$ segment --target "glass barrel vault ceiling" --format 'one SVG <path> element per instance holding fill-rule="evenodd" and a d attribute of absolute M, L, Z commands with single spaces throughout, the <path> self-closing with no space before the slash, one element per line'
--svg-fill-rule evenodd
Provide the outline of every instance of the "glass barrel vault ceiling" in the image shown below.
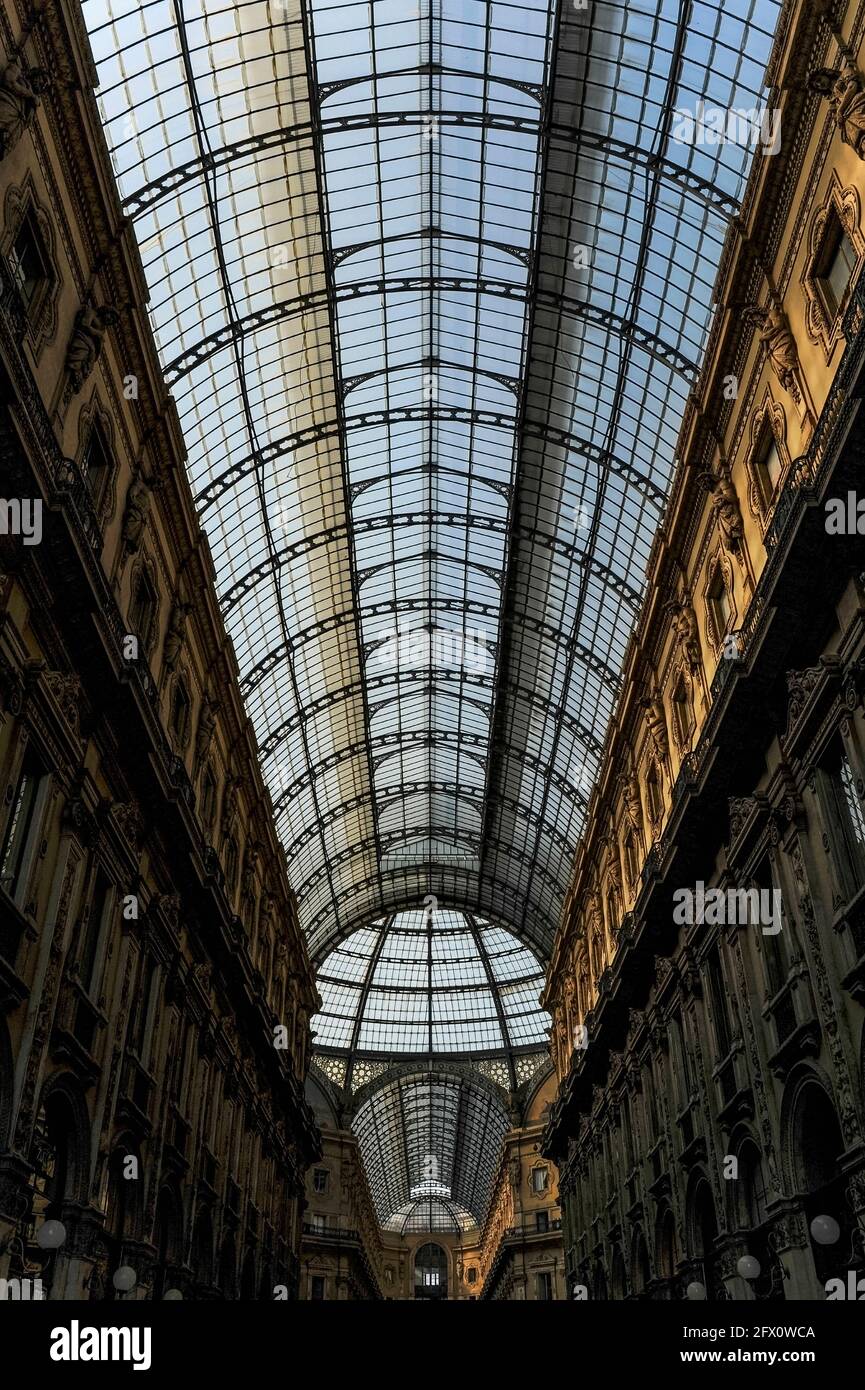
<path fill-rule="evenodd" d="M 84 0 L 121 201 L 138 237 L 151 295 L 149 311 L 188 447 L 188 467 L 311 949 L 319 962 L 343 936 L 433 895 L 514 929 L 545 959 L 555 927 L 672 470 L 677 429 L 710 327 L 712 281 L 727 223 L 737 210 L 752 152 L 733 144 L 691 147 L 673 140 L 673 109 L 757 105 L 778 0 L 591 0 L 586 8 L 495 0 L 269 0 Z"/>
<path fill-rule="evenodd" d="M 395 1231 L 444 1230 L 467 1231 L 474 1223 L 481 1225 L 488 1206 L 505 1134 L 510 1124 L 502 1093 L 479 1080 L 432 1072 L 425 1075 L 400 1077 L 371 1093 L 352 1120 L 379 1220 L 387 1228 Z"/>

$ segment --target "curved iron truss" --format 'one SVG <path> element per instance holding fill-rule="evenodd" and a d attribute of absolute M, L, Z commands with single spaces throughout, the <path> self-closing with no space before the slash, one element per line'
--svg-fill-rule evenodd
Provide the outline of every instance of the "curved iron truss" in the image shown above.
<path fill-rule="evenodd" d="M 188 467 L 311 949 L 319 962 L 351 931 L 433 896 L 502 923 L 546 959 L 558 917 L 674 464 L 677 433 L 711 325 L 711 281 L 754 151 L 736 144 L 681 144 L 675 113 L 705 105 L 756 108 L 779 0 L 591 0 L 584 10 L 546 0 L 420 0 L 414 4 L 315 0 L 85 0 L 103 113 L 125 213 L 135 225 L 151 293 L 150 314 L 188 445 Z"/>

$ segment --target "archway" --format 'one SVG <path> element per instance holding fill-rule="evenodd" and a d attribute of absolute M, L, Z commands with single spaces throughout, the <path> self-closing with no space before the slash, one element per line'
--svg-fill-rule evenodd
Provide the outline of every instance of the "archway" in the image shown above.
<path fill-rule="evenodd" d="M 161 1298 L 171 1285 L 172 1267 L 179 1264 L 182 1247 L 182 1207 L 178 1194 L 169 1187 L 165 1187 L 161 1190 L 157 1203 L 154 1237 L 157 1253 L 157 1262 L 154 1280 L 154 1298 Z"/>
<path fill-rule="evenodd" d="M 718 1232 L 718 1227 L 714 1201 L 708 1180 L 701 1176 L 694 1187 L 691 1202 L 691 1216 L 689 1227 L 694 1258 L 702 1265 L 701 1281 L 704 1285 L 706 1299 L 711 1301 L 714 1296 L 713 1254 Z"/>
<path fill-rule="evenodd" d="M 110 1301 L 118 1296 L 110 1276 L 122 1265 L 129 1263 L 124 1250 L 125 1245 L 140 1239 L 141 1213 L 139 1196 L 141 1185 L 131 1174 L 140 1170 L 140 1159 L 132 1139 L 119 1142 L 109 1158 L 104 1238 L 108 1277 L 102 1297 Z M 133 1160 L 138 1167 L 130 1169 L 129 1160 Z"/>
<path fill-rule="evenodd" d="M 648 1248 L 642 1231 L 638 1229 L 635 1234 L 632 1252 L 631 1285 L 634 1296 L 641 1298 L 646 1298 L 651 1275 Z"/>
<path fill-rule="evenodd" d="M 448 1260 L 446 1252 L 439 1244 L 428 1242 L 418 1248 L 415 1258 L 414 1275 L 414 1290 L 415 1298 L 426 1299 L 446 1299 L 448 1292 Z"/>
<path fill-rule="evenodd" d="M 677 1261 L 675 1223 L 672 1208 L 666 1207 L 659 1216 L 656 1229 L 656 1265 L 658 1278 L 666 1283 L 665 1298 L 673 1298 L 673 1282 L 675 1277 Z"/>
<path fill-rule="evenodd" d="M 213 1280 L 213 1252 L 214 1248 L 212 1219 L 207 1207 L 200 1207 L 194 1229 L 192 1260 L 194 1278 L 198 1284 L 211 1289 Z"/>
<path fill-rule="evenodd" d="M 844 1198 L 844 1183 L 838 1160 L 845 1147 L 834 1102 L 821 1084 L 815 1080 L 807 1082 L 797 1094 L 791 1132 L 791 1140 L 796 1186 L 804 1198 L 804 1211 L 817 1277 L 823 1285 L 828 1279 L 845 1275 L 851 1250 L 852 1230 L 851 1216 Z M 816 1218 L 827 1218 L 837 1223 L 840 1233 L 837 1240 L 825 1243 L 815 1240 L 811 1227 Z"/>

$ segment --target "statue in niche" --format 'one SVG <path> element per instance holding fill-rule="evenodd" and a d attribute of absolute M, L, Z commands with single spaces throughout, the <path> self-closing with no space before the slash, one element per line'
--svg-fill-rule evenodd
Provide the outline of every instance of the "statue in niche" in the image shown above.
<path fill-rule="evenodd" d="M 209 751 L 216 725 L 218 705 L 206 697 L 202 702 L 199 717 L 196 739 L 195 754 L 196 764 L 199 764 Z"/>
<path fill-rule="evenodd" d="M 624 780 L 624 796 L 627 819 L 631 829 L 638 838 L 641 834 L 642 822 L 642 808 L 638 780 L 632 771 Z"/>
<path fill-rule="evenodd" d="M 843 52 L 841 70 L 822 68 L 811 73 L 808 80 L 809 89 L 828 98 L 832 112 L 843 142 L 852 147 L 859 158 L 865 160 L 865 82 L 849 51 Z"/>
<path fill-rule="evenodd" d="M 186 622 L 192 606 L 179 598 L 173 605 L 165 640 L 163 661 L 165 670 L 170 672 L 174 670 L 179 659 L 183 646 L 185 633 Z"/>
<path fill-rule="evenodd" d="M 663 704 L 658 694 L 654 693 L 640 702 L 645 710 L 649 732 L 658 758 L 663 763 L 667 760 L 669 749 L 669 740 Z"/>
<path fill-rule="evenodd" d="M 690 601 L 686 599 L 672 606 L 673 624 L 677 640 L 685 659 L 688 669 L 692 672 L 699 671 L 701 664 L 701 652 L 696 615 Z"/>
<path fill-rule="evenodd" d="M 766 353 L 773 371 L 782 388 L 790 394 L 797 405 L 801 399 L 797 381 L 799 366 L 798 349 L 785 312 L 779 304 L 773 302 L 766 308 L 751 306 L 744 313 L 744 320 L 757 325 L 759 339 Z"/>
<path fill-rule="evenodd" d="M 79 392 L 92 371 L 101 352 L 106 331 L 121 321 L 117 310 L 110 306 L 96 306 L 88 302 L 78 312 L 66 354 L 66 368 L 73 391 Z"/>
<path fill-rule="evenodd" d="M 725 549 L 738 557 L 741 553 L 744 532 L 737 494 L 728 473 L 724 472 L 713 481 L 711 503 Z"/>
<path fill-rule="evenodd" d="M 10 153 L 32 120 L 42 96 L 49 86 L 48 76 L 41 68 L 24 68 L 17 57 L 12 57 L 0 77 L 0 160 Z"/>

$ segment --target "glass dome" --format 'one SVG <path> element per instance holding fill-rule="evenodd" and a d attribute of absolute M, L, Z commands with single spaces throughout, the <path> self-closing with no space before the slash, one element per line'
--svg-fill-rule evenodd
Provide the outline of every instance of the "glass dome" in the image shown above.
<path fill-rule="evenodd" d="M 315 1049 L 345 1050 L 367 1054 L 430 1054 L 499 1053 L 547 1043 L 550 1017 L 538 1005 L 545 976 L 537 957 L 511 933 L 487 920 L 462 911 L 421 909 L 399 912 L 352 933 L 324 959 L 317 978 L 323 1006 L 312 1022 Z"/>
<path fill-rule="evenodd" d="M 401 1234 L 409 1234 L 431 1232 L 461 1235 L 476 1228 L 478 1223 L 475 1217 L 458 1203 L 442 1197 L 424 1197 L 406 1204 L 398 1209 L 384 1224 L 384 1229 Z"/>

